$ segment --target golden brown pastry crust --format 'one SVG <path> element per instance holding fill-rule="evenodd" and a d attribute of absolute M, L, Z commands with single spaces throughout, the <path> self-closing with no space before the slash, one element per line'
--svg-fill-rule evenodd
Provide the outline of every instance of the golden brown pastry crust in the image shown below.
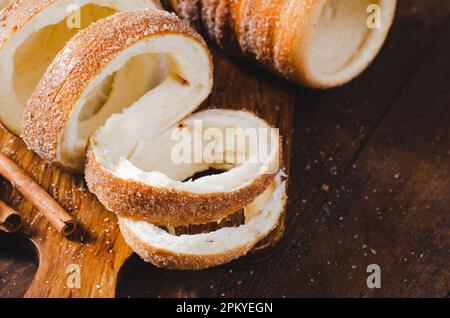
<path fill-rule="evenodd" d="M 58 0 L 50 0 L 46 1 L 38 0 L 28 0 L 26 1 L 14 1 L 7 5 L 0 13 L 0 49 L 4 44 L 7 38 L 20 29 L 32 18 L 37 14 Z"/>

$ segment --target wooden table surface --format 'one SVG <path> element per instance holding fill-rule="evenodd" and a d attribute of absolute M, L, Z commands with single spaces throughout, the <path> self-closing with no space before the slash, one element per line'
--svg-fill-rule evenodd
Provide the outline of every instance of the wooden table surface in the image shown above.
<path fill-rule="evenodd" d="M 271 103 L 279 113 L 285 131 L 289 127 L 286 149 L 290 152 L 290 183 L 285 236 L 275 248 L 263 254 L 250 256 L 221 267 L 201 272 L 185 272 L 161 270 L 144 263 L 136 255 L 130 258 L 119 272 L 118 297 L 391 297 L 449 297 L 450 286 L 450 0 L 400 0 L 396 21 L 385 46 L 373 65 L 357 80 L 341 88 L 323 91 L 300 88 L 246 63 L 230 59 L 216 52 L 216 84 L 210 103 L 235 108 L 251 103 L 253 108 Z M 26 291 L 38 267 L 24 251 L 9 248 L 12 237 L 0 235 L 0 297 L 21 297 Z M 368 289 L 366 267 L 377 263 L 381 269 L 381 289 Z M 1 197 L 16 203 L 22 199 L 5 183 L 1 183 Z"/>

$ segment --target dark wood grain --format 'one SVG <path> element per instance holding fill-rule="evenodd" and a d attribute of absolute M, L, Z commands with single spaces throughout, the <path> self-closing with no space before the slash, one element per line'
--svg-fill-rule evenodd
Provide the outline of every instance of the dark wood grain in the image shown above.
<path fill-rule="evenodd" d="M 7 234 L 0 232 L 0 296 L 3 298 L 15 298 L 24 296 L 37 270 L 37 260 L 38 256 L 33 244 L 21 235 Z"/>
<path fill-rule="evenodd" d="M 3 251 L 0 255 L 0 294 L 6 298 L 11 298 L 22 297 L 25 293 L 36 271 L 36 267 L 30 258 L 27 257 L 22 254 L 15 253 L 7 251 Z"/>
<path fill-rule="evenodd" d="M 404 81 L 405 85 L 397 90 L 394 102 L 387 104 L 372 103 L 373 97 L 367 97 L 373 113 L 379 112 L 379 119 L 373 128 L 365 124 L 366 128 L 361 130 L 361 143 L 352 155 L 340 158 L 340 151 L 334 154 L 321 147 L 322 159 L 318 159 L 317 164 L 325 167 L 323 173 L 337 176 L 323 180 L 329 190 L 325 191 L 317 184 L 317 194 L 305 202 L 301 215 L 308 215 L 302 224 L 296 241 L 287 242 L 291 247 L 270 277 L 270 281 L 276 281 L 279 286 L 298 285 L 306 288 L 297 290 L 281 288 L 281 293 L 290 296 L 410 297 L 425 296 L 447 297 L 450 285 L 450 222 L 449 218 L 450 188 L 450 130 L 450 78 L 448 54 L 450 50 L 450 26 L 447 19 L 442 30 L 433 41 L 432 47 L 421 60 L 418 69 Z M 382 271 L 382 289 L 369 290 L 365 285 L 366 267 L 370 264 L 380 264 Z M 297 262 L 303 276 L 286 269 Z M 299 189 L 295 194 L 299 199 L 304 196 Z M 296 153 L 296 157 L 308 152 L 304 149 Z M 322 136 L 322 132 L 312 132 L 312 136 Z M 339 131 L 346 130 L 345 124 L 340 124 Z M 279 295 L 278 291 L 266 291 L 270 294 Z M 336 134 L 329 129 L 330 135 Z"/>
<path fill-rule="evenodd" d="M 286 137 L 286 153 L 291 153 L 289 196 L 285 236 L 275 249 L 247 257 L 222 267 L 200 272 L 164 271 L 144 263 L 135 255 L 120 269 L 117 296 L 122 297 L 416 297 L 445 297 L 450 289 L 450 223 L 449 219 L 450 179 L 450 35 L 450 2 L 445 0 L 415 1 L 400 0 L 397 18 L 387 43 L 377 60 L 359 79 L 344 87 L 327 91 L 316 91 L 295 86 L 251 65 L 225 57 L 222 53 L 216 52 L 216 85 L 208 104 L 222 107 L 255 109 L 282 128 Z M 15 259 L 11 254 L 0 252 L 0 270 L 10 268 L 5 276 L 7 288 L 0 287 L 0 297 L 21 294 L 33 275 L 34 263 Z M 82 179 L 65 177 L 57 170 L 44 165 L 35 175 L 47 188 L 56 179 L 83 187 Z M 366 266 L 375 263 L 382 268 L 382 288 L 374 290 L 366 288 Z M 2 198 L 22 209 L 31 208 L 6 186 Z M 97 205 L 83 201 L 85 208 L 97 211 Z M 15 289 L 12 281 L 20 278 L 24 283 Z M 64 204 L 66 193 L 54 193 Z"/>

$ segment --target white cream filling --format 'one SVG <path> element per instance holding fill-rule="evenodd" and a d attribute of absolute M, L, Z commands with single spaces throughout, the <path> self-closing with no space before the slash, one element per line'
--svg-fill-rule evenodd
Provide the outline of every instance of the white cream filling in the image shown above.
<path fill-rule="evenodd" d="M 307 62 L 316 80 L 327 82 L 331 82 L 349 78 L 362 71 L 377 54 L 383 43 L 391 25 L 396 4 L 396 0 L 327 0 L 317 14 L 315 27 L 309 42 Z M 369 15 L 367 9 L 370 4 L 378 4 L 381 8 L 381 27 L 373 29 L 368 27 L 367 22 Z"/>
<path fill-rule="evenodd" d="M 281 181 L 281 176 L 277 176 L 275 183 L 260 197 L 266 197 L 270 195 L 270 200 L 266 203 L 267 199 L 263 198 L 264 204 L 260 204 L 256 203 L 247 207 L 247 215 L 253 215 L 244 224 L 238 227 L 230 227 L 222 228 L 212 232 L 192 235 L 187 235 L 175 236 L 160 228 L 144 221 L 135 221 L 131 219 L 120 218 L 121 227 L 125 226 L 142 241 L 154 248 L 167 251 L 178 254 L 193 255 L 213 255 L 222 254 L 234 249 L 247 247 L 249 245 L 266 236 L 277 226 L 285 204 L 285 182 Z"/>
<path fill-rule="evenodd" d="M 80 30 L 76 28 L 71 28 L 67 26 L 66 18 L 72 14 L 68 9 L 73 5 L 78 5 L 81 9 L 80 15 L 81 19 L 81 29 L 95 21 L 119 11 L 132 10 L 142 8 L 154 8 L 153 0 L 60 0 L 53 3 L 36 15 L 21 28 L 11 35 L 0 50 L 0 113 L 1 121 L 12 131 L 16 134 L 20 134 L 23 114 L 28 99 L 49 65 L 57 54 L 64 46 L 69 39 Z"/>

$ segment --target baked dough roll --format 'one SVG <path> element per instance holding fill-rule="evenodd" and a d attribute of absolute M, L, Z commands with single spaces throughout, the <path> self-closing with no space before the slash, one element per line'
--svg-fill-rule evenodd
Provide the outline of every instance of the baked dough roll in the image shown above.
<path fill-rule="evenodd" d="M 23 113 L 29 98 L 47 68 L 59 51 L 63 48 L 67 41 L 81 29 L 100 19 L 120 11 L 134 10 L 141 8 L 154 8 L 158 2 L 150 0 L 24 0 L 12 0 L 10 5 L 4 8 L 0 13 L 0 120 L 8 130 L 17 135 L 21 132 Z"/>
<path fill-rule="evenodd" d="M 280 156 L 280 137 L 277 130 L 271 128 L 267 123 L 251 113 L 244 111 L 220 110 L 207 110 L 193 115 L 172 128 L 155 133 L 149 128 L 158 126 L 152 119 L 151 109 L 147 117 L 138 107 L 134 106 L 122 113 L 113 117 L 91 138 L 86 169 L 86 178 L 89 188 L 109 210 L 123 217 L 145 220 L 153 224 L 167 226 L 180 226 L 196 224 L 204 224 L 221 220 L 249 204 L 262 194 L 273 181 L 279 170 Z M 220 174 L 208 175 L 192 181 L 191 177 L 211 169 L 226 171 Z M 190 136 L 184 143 L 178 136 Z M 155 107 L 156 101 L 148 101 Z"/>
<path fill-rule="evenodd" d="M 383 45 L 393 20 L 397 0 L 187 0 L 168 0 L 179 15 L 188 19 L 203 30 L 213 40 L 223 47 L 255 60 L 267 68 L 287 78 L 304 85 L 317 88 L 328 88 L 343 85 L 358 76 L 374 59 Z"/>
<path fill-rule="evenodd" d="M 123 218 L 119 219 L 120 229 L 126 241 L 138 255 L 146 261 L 163 268 L 186 270 L 199 270 L 223 264 L 245 255 L 259 242 L 278 226 L 280 220 L 283 215 L 286 202 L 286 193 L 285 184 L 280 173 L 270 187 L 259 197 L 245 208 L 246 217 L 243 224 L 235 226 L 227 226 L 205 233 L 176 235 L 172 232 L 146 222 Z"/>
<path fill-rule="evenodd" d="M 181 20 L 174 14 L 159 10 L 138 10 L 118 14 L 99 21 L 74 36 L 52 63 L 30 99 L 24 116 L 23 137 L 28 146 L 46 160 L 66 168 L 83 172 L 87 143 L 90 136 L 109 119 L 114 120 L 114 114 L 120 113 L 126 109 L 129 114 L 134 112 L 137 121 L 126 123 L 127 137 L 144 125 L 148 133 L 173 126 L 185 116 L 195 110 L 210 93 L 212 85 L 212 66 L 209 52 L 202 38 L 186 23 Z M 121 141 L 117 139 L 117 145 L 122 145 Z"/>

